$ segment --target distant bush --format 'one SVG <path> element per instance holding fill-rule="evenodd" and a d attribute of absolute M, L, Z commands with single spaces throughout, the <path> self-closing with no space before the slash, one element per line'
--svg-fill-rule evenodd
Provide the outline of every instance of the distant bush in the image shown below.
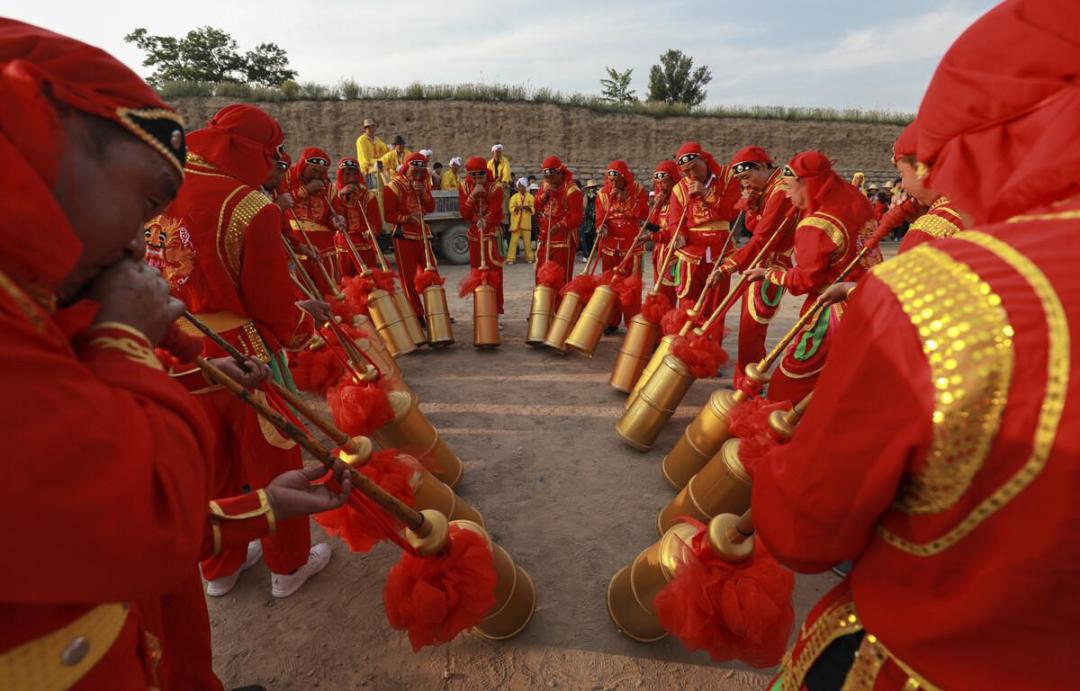
<path fill-rule="evenodd" d="M 586 108 L 593 112 L 638 114 L 654 117 L 679 116 L 702 117 L 726 117 L 797 121 L 840 121 L 907 125 L 914 115 L 895 111 L 775 106 L 735 106 L 691 107 L 681 103 L 671 104 L 655 101 L 611 103 L 596 95 L 563 92 L 544 87 L 534 89 L 521 85 L 472 83 L 452 84 L 426 84 L 415 82 L 404 87 L 388 86 L 363 86 L 350 78 L 333 87 L 311 82 L 298 83 L 288 79 L 276 89 L 229 82 L 166 82 L 157 90 L 165 100 L 188 97 L 218 96 L 242 101 L 329 100 L 451 100 L 481 102 L 526 102 Z"/>

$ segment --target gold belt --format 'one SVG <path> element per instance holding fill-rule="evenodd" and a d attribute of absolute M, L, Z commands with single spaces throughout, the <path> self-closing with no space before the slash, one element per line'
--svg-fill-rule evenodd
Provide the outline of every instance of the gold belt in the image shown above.
<path fill-rule="evenodd" d="M 290 219 L 289 223 L 292 230 L 308 232 L 331 232 L 331 229 L 324 225 L 313 221 L 294 219 Z"/>
<path fill-rule="evenodd" d="M 46 691 L 66 689 L 77 683 L 105 656 L 121 632 L 128 616 L 127 604 L 112 603 L 97 606 L 68 624 L 47 634 L 24 643 L 0 654 L 0 688 L 10 691 Z"/>
<path fill-rule="evenodd" d="M 241 339 L 240 349 L 245 355 L 254 356 L 265 362 L 269 362 L 271 357 L 253 321 L 247 318 L 228 311 L 198 314 L 198 319 L 208 326 L 216 333 L 220 334 L 237 329 L 241 329 L 246 339 Z M 181 330 L 186 334 L 198 337 L 204 336 L 196 327 L 186 320 L 178 320 Z M 245 340 L 250 348 L 244 345 Z"/>
<path fill-rule="evenodd" d="M 730 223 L 726 221 L 714 221 L 689 228 L 689 232 L 715 232 L 728 231 L 730 228 Z"/>

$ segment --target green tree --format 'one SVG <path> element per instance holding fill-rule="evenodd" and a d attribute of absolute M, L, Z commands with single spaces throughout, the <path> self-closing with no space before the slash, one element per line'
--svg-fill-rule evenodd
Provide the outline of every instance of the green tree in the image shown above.
<path fill-rule="evenodd" d="M 649 79 L 649 100 L 662 102 L 672 105 L 680 103 L 693 107 L 703 103 L 707 94 L 704 88 L 712 79 L 710 71 L 706 65 L 693 70 L 693 59 L 678 50 L 670 49 L 660 56 L 660 63 L 651 67 Z"/>
<path fill-rule="evenodd" d="M 605 67 L 609 78 L 599 80 L 602 86 L 601 99 L 607 102 L 619 104 L 626 104 L 638 101 L 636 91 L 629 89 L 633 70 L 629 69 L 622 73 L 611 67 Z"/>
<path fill-rule="evenodd" d="M 142 65 L 155 69 L 148 81 L 156 87 L 168 82 L 186 81 L 209 82 L 245 82 L 267 86 L 278 86 L 282 81 L 295 78 L 296 72 L 288 68 L 288 58 L 285 51 L 273 43 L 264 43 L 242 55 L 235 40 L 227 32 L 208 26 L 190 31 L 182 38 L 151 35 L 143 28 L 138 28 L 124 37 L 125 42 L 132 43 L 147 54 Z"/>

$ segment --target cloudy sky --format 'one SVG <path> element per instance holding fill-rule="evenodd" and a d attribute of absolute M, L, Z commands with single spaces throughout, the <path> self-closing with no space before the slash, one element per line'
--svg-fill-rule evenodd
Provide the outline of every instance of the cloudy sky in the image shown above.
<path fill-rule="evenodd" d="M 498 82 L 596 94 L 605 66 L 634 70 L 633 87 L 646 94 L 648 69 L 667 48 L 679 48 L 710 68 L 714 78 L 708 89 L 708 104 L 819 106 L 914 111 L 940 55 L 965 27 L 996 3 L 989 0 L 777 0 L 750 2 L 703 0 L 489 2 L 485 0 L 190 0 L 177 4 L 148 3 L 143 0 L 111 0 L 107 3 L 84 2 L 42 3 L 26 1 L 1 12 L 76 37 L 110 51 L 145 75 L 140 52 L 122 39 L 134 27 L 145 27 L 153 34 L 180 35 L 197 26 L 212 25 L 233 34 L 243 51 L 260 42 L 275 42 L 286 49 L 301 81 L 335 83 L 348 76 L 367 86 L 405 85 L 416 80 L 428 83 Z"/>

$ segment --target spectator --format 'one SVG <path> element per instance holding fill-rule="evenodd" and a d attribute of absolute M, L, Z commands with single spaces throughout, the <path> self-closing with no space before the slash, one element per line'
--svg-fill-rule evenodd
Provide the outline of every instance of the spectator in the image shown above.
<path fill-rule="evenodd" d="M 532 222 L 535 209 L 534 202 L 534 196 L 529 192 L 528 181 L 524 178 L 520 178 L 516 185 L 517 191 L 511 198 L 509 202 L 510 218 L 510 237 L 507 255 L 507 264 L 514 264 L 517 252 L 519 239 L 524 240 L 524 251 L 527 263 L 535 263 L 532 246 Z"/>
<path fill-rule="evenodd" d="M 357 159 L 360 166 L 361 173 L 365 175 L 369 189 L 374 189 L 378 161 L 388 153 L 388 148 L 384 142 L 376 136 L 376 122 L 369 118 L 363 121 L 363 132 L 356 140 Z"/>
<path fill-rule="evenodd" d="M 395 174 L 406 158 L 411 153 L 406 147 L 406 142 L 402 135 L 398 134 L 393 137 L 392 146 L 388 152 L 382 157 L 381 162 L 383 166 L 384 176 L 387 180 Z"/>
<path fill-rule="evenodd" d="M 459 157 L 452 157 L 449 163 L 449 169 L 443 173 L 439 183 L 439 188 L 443 190 L 456 190 L 461 182 L 459 172 L 462 166 L 462 159 Z"/>
<path fill-rule="evenodd" d="M 491 149 L 492 157 L 486 164 L 494 179 L 501 187 L 503 191 L 504 207 L 502 230 L 500 234 L 500 247 L 504 254 L 506 253 L 507 233 L 509 226 L 508 204 L 510 196 L 510 188 L 513 179 L 510 167 L 510 159 L 503 155 L 503 144 L 494 144 Z"/>
<path fill-rule="evenodd" d="M 442 189 L 441 185 L 443 173 L 443 166 L 441 162 L 435 162 L 432 166 L 432 173 L 431 178 L 433 185 L 433 189 L 437 190 Z"/>
<path fill-rule="evenodd" d="M 596 238 L 595 218 L 596 195 L 599 184 L 593 179 L 589 179 L 584 186 L 586 197 L 583 218 L 579 230 L 581 261 L 585 262 L 591 251 Z"/>

